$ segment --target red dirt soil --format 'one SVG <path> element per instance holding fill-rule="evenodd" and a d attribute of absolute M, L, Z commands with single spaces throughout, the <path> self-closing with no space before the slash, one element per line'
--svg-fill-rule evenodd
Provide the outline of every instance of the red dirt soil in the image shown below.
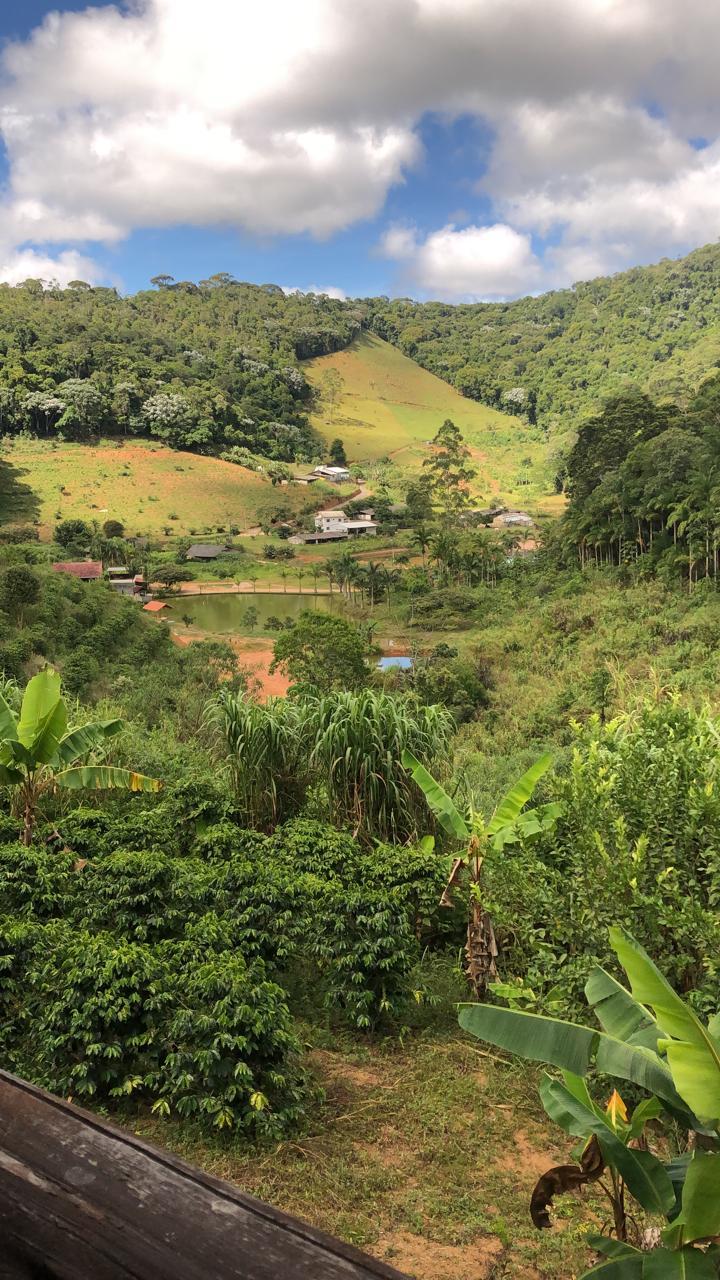
<path fill-rule="evenodd" d="M 273 644 L 271 640 L 256 639 L 244 637 L 230 637 L 222 636 L 223 640 L 229 643 L 240 659 L 241 664 L 250 672 L 253 680 L 257 684 L 261 700 L 274 696 L 285 696 L 289 687 L 289 680 L 279 670 L 271 674 L 269 669 L 273 656 Z M 209 638 L 206 634 L 191 626 L 182 632 L 172 627 L 171 632 L 174 642 L 184 647 L 194 642 Z"/>

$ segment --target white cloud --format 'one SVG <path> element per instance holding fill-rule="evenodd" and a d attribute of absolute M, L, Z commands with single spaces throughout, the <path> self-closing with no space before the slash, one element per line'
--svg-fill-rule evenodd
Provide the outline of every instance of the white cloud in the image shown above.
<path fill-rule="evenodd" d="M 495 139 L 481 191 L 493 206 L 488 228 L 447 226 L 422 238 L 406 227 L 389 228 L 382 248 L 428 288 L 451 290 L 464 275 L 476 289 L 504 293 L 541 283 L 526 234 L 551 236 L 544 279 L 568 279 L 562 273 L 621 265 L 650 254 L 680 251 L 719 235 L 720 106 L 716 65 L 720 36 L 720 6 L 705 0 L 466 0 L 266 0 L 260 5 L 220 0 L 135 0 L 126 8 L 102 7 L 50 15 L 28 40 L 6 47 L 0 60 L 0 123 L 11 170 L 0 208 L 0 259 L 16 246 L 117 241 L 135 228 L 181 224 L 233 226 L 260 233 L 328 235 L 381 211 L 388 192 L 421 157 L 418 125 L 424 113 L 474 113 L 491 126 Z M 689 140 L 702 134 L 712 145 L 699 152 Z"/>
<path fill-rule="evenodd" d="M 0 253 L 0 281 L 12 285 L 20 283 L 30 278 L 40 279 L 49 285 L 57 284 L 64 288 L 70 281 L 80 279 L 90 284 L 96 284 L 103 278 L 103 272 L 92 260 L 74 251 L 64 251 L 54 257 L 31 249 L 21 249 L 4 254 Z"/>
<path fill-rule="evenodd" d="M 305 289 L 301 289 L 297 286 L 289 287 L 283 287 L 283 291 L 287 294 L 305 293 L 326 296 L 332 299 L 343 301 L 347 299 L 347 294 L 343 289 L 332 285 L 327 286 L 311 285 Z"/>
<path fill-rule="evenodd" d="M 425 295 L 438 299 L 477 298 L 498 298 L 534 289 L 541 276 L 541 266 L 533 251 L 530 238 L 506 225 L 472 226 L 460 229 L 449 224 L 421 241 L 415 239 L 411 254 L 409 240 L 402 236 L 395 236 L 392 230 L 384 236 L 383 247 L 386 256 L 399 258 L 406 263 L 407 281 Z"/>

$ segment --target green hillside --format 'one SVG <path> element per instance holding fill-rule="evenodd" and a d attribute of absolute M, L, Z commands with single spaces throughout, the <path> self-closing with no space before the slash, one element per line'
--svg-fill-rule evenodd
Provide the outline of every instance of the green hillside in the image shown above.
<path fill-rule="evenodd" d="M 710 244 L 679 260 L 671 260 L 578 284 L 571 288 L 502 303 L 451 306 L 439 302 L 419 303 L 409 300 L 370 299 L 364 322 L 425 367 L 454 384 L 460 391 L 485 403 L 538 420 L 545 428 L 563 433 L 606 397 L 635 385 L 657 399 L 685 400 L 692 396 L 705 375 L 720 363 L 720 245 Z"/>
<path fill-rule="evenodd" d="M 317 411 L 311 415 L 311 424 L 328 441 L 340 436 L 350 462 L 374 461 L 387 456 L 404 468 L 417 469 L 427 455 L 427 445 L 445 418 L 451 418 L 465 435 L 477 471 L 476 488 L 478 495 L 489 499 L 500 495 L 511 502 L 536 500 L 552 488 L 544 433 L 514 417 L 471 400 L 372 333 L 364 333 L 345 350 L 307 362 L 303 370 L 316 391 Z M 329 369 L 336 370 L 344 382 L 334 405 L 323 389 L 323 379 Z"/>

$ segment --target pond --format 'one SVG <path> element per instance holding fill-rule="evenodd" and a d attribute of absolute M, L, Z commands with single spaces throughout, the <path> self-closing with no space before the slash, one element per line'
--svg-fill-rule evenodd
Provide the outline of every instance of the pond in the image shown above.
<path fill-rule="evenodd" d="M 188 596 L 172 601 L 174 619 L 179 620 L 186 616 L 200 629 L 215 634 L 250 634 L 250 629 L 244 619 L 247 610 L 252 607 L 257 611 L 258 619 L 254 634 L 259 634 L 266 630 L 267 619 L 274 616 L 284 622 L 288 619 L 296 619 L 303 609 L 340 614 L 343 610 L 343 603 L 338 594 L 331 596 L 305 592 L 301 594 L 292 592 L 282 593 L 250 592 L 243 593 Z"/>

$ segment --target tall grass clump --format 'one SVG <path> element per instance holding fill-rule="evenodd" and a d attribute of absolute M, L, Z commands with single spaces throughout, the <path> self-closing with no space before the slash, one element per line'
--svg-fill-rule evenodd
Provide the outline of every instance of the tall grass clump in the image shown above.
<path fill-rule="evenodd" d="M 428 830 L 429 822 L 427 810 L 402 764 L 403 751 L 408 750 L 427 766 L 444 763 L 449 757 L 451 737 L 455 727 L 452 715 L 442 706 L 420 706 L 413 700 L 369 689 L 358 692 L 331 693 L 313 703 L 314 743 L 311 762 L 328 790 L 332 819 L 337 825 L 350 826 L 359 837 L 389 842 L 410 840 Z"/>
<path fill-rule="evenodd" d="M 234 793 L 249 825 L 256 829 L 269 831 L 296 814 L 302 804 L 308 783 L 308 760 L 312 744 L 312 721 L 304 704 L 283 698 L 270 698 L 262 705 L 242 695 L 222 690 L 210 709 L 209 718 L 219 733 L 225 749 Z"/>

